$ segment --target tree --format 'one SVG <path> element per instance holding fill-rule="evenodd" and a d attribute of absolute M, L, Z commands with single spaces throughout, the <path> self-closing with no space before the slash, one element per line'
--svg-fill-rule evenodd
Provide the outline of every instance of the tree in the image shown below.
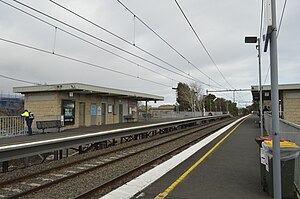
<path fill-rule="evenodd" d="M 203 89 L 200 84 L 195 83 L 191 83 L 190 85 L 191 93 L 193 99 L 193 103 L 194 105 L 195 111 L 203 111 L 203 102 L 204 98 Z"/>
<path fill-rule="evenodd" d="M 179 105 L 179 110 L 182 111 L 189 111 L 187 110 L 191 109 L 191 91 L 188 85 L 180 82 L 177 87 L 177 101 Z"/>
<path fill-rule="evenodd" d="M 212 111 L 216 111 L 215 106 L 215 101 L 214 101 L 216 98 L 216 96 L 212 94 L 207 95 L 204 99 L 204 102 L 205 110 L 210 112 Z"/>
<path fill-rule="evenodd" d="M 193 83 L 189 85 L 185 83 L 179 82 L 177 88 L 177 101 L 179 105 L 179 110 L 182 111 L 189 111 L 187 110 L 194 111 L 201 111 L 202 109 L 203 91 L 202 86 L 196 83 Z"/>
<path fill-rule="evenodd" d="M 238 114 L 238 109 L 236 105 L 238 105 L 236 103 L 229 101 L 228 108 L 230 114 L 234 116 L 237 116 Z"/>

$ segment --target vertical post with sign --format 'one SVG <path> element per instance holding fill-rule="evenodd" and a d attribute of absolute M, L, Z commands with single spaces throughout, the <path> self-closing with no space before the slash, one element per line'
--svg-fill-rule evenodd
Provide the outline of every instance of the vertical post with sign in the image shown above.
<path fill-rule="evenodd" d="M 270 42 L 270 54 L 271 76 L 271 85 L 272 117 L 272 130 L 271 135 L 272 133 L 273 157 L 273 176 L 274 182 L 273 180 L 274 199 L 282 199 L 281 182 L 281 171 L 280 148 L 280 143 L 279 120 L 279 103 L 278 80 L 278 69 L 277 46 L 277 37 L 276 14 L 276 0 L 267 0 L 265 8 L 265 19 L 266 25 L 265 23 L 266 32 L 265 43 L 265 47 L 264 51 L 266 52 L 268 45 L 269 40 Z"/>

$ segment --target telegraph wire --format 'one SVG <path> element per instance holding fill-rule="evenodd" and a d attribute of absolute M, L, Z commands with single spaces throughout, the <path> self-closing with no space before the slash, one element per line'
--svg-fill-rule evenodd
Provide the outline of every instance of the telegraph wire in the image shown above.
<path fill-rule="evenodd" d="M 277 33 L 276 38 L 277 40 L 281 29 L 283 19 L 286 7 L 287 1 L 288 0 L 285 0 L 281 14 L 280 20 Z M 271 63 L 268 68 L 268 69 L 267 73 L 265 77 L 264 84 L 266 83 L 268 75 L 270 71 Z"/>
<path fill-rule="evenodd" d="M 46 50 L 32 46 L 25 44 L 9 40 L 5 39 L 0 37 L 0 40 L 5 42 L 9 43 L 26 48 L 52 55 L 69 60 L 79 63 L 87 65 L 93 67 L 98 68 L 112 72 L 120 74 L 126 76 L 139 79 L 159 85 L 167 87 L 170 87 L 170 85 L 168 85 L 150 80 L 145 78 L 139 77 L 133 76 L 135 75 L 128 74 L 124 72 L 119 71 L 109 68 L 108 68 L 95 64 L 85 61 L 68 56 L 62 54 L 54 53 L 51 51 Z"/>
<path fill-rule="evenodd" d="M 97 37 L 80 29 L 73 26 L 56 18 L 49 15 L 34 8 L 19 1 L 15 0 L 12 0 L 15 2 L 21 5 L 38 13 L 47 17 L 64 25 L 77 31 L 101 42 L 105 43 L 105 44 L 117 49 L 126 53 L 132 56 L 136 57 L 154 65 L 158 66 L 159 65 L 155 63 L 139 56 L 126 50 L 111 43 Z M 185 73 L 185 72 L 168 63 L 161 60 L 153 55 L 153 56 L 166 64 L 183 73 Z M 0 0 L 1 2 L 5 2 L 2 0 Z M 193 80 L 195 80 L 194 78 Z"/>
<path fill-rule="evenodd" d="M 48 25 L 54 27 L 57 31 L 57 29 L 80 40 L 89 44 L 100 49 L 109 53 L 120 58 L 129 62 L 133 64 L 141 66 L 143 68 L 156 74 L 162 76 L 171 80 L 175 80 L 179 82 L 181 81 L 169 77 L 142 65 L 135 62 L 131 60 L 117 54 L 113 52 L 91 42 L 65 30 L 54 25 L 46 21 L 27 12 L 8 3 L 4 2 L 1 0 L 0 1 L 0 2 L 4 3 L 11 7 L 32 17 Z M 194 80 L 179 73 L 171 70 L 155 63 L 148 61 L 148 63 L 150 63 L 163 69 L 170 72 L 189 79 Z M 144 58 L 140 58 L 145 61 L 147 61 L 146 59 L 144 60 Z"/>
<path fill-rule="evenodd" d="M 151 56 L 174 68 L 178 70 L 183 73 L 184 73 L 193 78 L 191 75 L 179 69 L 173 65 L 171 65 L 165 61 L 149 52 L 145 50 L 137 45 L 134 39 L 133 43 L 132 43 L 126 39 L 112 32 L 90 20 L 77 13 L 62 5 L 58 3 L 53 0 L 49 0 L 49 1 L 67 11 L 95 26 L 108 33 L 114 36 L 128 44 L 129 44 L 140 50 L 145 53 L 146 53 Z M 119 0 L 117 0 L 122 6 L 134 16 L 134 38 L 135 36 L 135 19 L 137 19 L 138 20 L 152 32 L 165 43 L 178 54 L 185 60 L 190 63 L 190 61 L 186 58 L 171 45 L 142 20 Z M 208 75 L 203 72 L 193 64 L 191 62 L 191 65 L 204 75 L 209 78 L 210 78 Z M 213 80 L 215 83 L 222 87 L 223 86 Z M 202 82 L 201 82 L 202 84 L 204 83 Z"/>
<path fill-rule="evenodd" d="M 195 30 L 187 17 L 181 7 L 177 1 L 178 0 L 175 0 L 175 1 L 177 5 L 187 22 L 197 38 L 200 43 L 208 56 L 221 75 L 222 77 L 228 85 L 232 88 L 234 88 L 227 80 L 223 74 L 220 70 L 216 63 L 209 52 L 200 38 Z"/>
<path fill-rule="evenodd" d="M 39 85 L 39 83 L 27 81 L 28 80 L 16 79 L 18 78 L 11 77 L 4 75 L 0 74 L 0 77 L 12 80 L 24 83 L 30 84 Z"/>
<path fill-rule="evenodd" d="M 15 2 L 21 5 L 38 13 L 45 16 L 62 24 L 79 32 L 93 38 L 110 46 L 117 49 L 130 55 L 138 58 L 151 64 L 155 65 L 159 67 L 163 67 L 162 66 L 158 64 L 148 60 L 142 57 L 128 51 L 111 43 L 108 42 L 97 37 L 71 25 L 53 17 L 42 12 L 19 1 L 15 0 L 12 0 Z M 154 55 L 152 55 L 152 56 L 168 65 L 177 70 L 183 73 L 183 74 L 178 73 L 173 71 L 172 72 L 177 74 L 185 78 L 195 81 L 197 81 L 205 85 L 209 85 L 194 77 L 185 73 L 185 72 L 166 62 L 163 60 L 162 60 Z M 16 8 L 17 7 L 15 7 L 8 3 L 3 1 L 4 0 L 0 0 L 0 2 L 2 2 L 12 7 Z M 18 8 L 17 8 L 18 10 L 22 10 Z M 182 75 L 184 74 L 188 76 L 186 76 Z M 37 18 L 39 17 L 34 17 Z M 43 21 L 45 20 L 40 20 Z"/>
<path fill-rule="evenodd" d="M 286 7 L 287 1 L 287 0 L 285 0 L 283 8 L 281 15 L 281 16 L 278 29 L 277 34 L 277 38 L 278 38 L 280 31 L 283 19 Z"/>
<path fill-rule="evenodd" d="M 99 28 L 108 33 L 129 44 L 140 50 L 145 53 L 168 65 L 177 70 L 181 72 L 186 74 L 185 72 L 171 64 L 162 59 L 147 51 L 138 46 L 134 43 L 132 43 L 124 38 L 120 36 L 119 36 L 97 24 L 90 20 L 82 16 L 71 10 L 52 0 L 49 0 L 49 1 L 62 8 L 69 12 L 86 21 Z M 60 20 L 55 19 L 50 16 L 45 14 L 45 16 L 50 17 L 55 20 L 60 22 L 61 24 Z M 15 0 L 14 1 L 18 3 L 19 3 L 19 1 Z M 22 2 L 21 5 L 23 5 Z M 34 10 L 36 11 L 35 8 Z M 44 16 L 44 13 L 43 14 Z"/>
<path fill-rule="evenodd" d="M 174 51 L 181 57 L 190 64 L 197 70 L 205 76 L 210 79 L 212 78 L 202 71 L 190 61 L 181 53 L 177 50 L 168 42 L 163 38 L 155 31 L 140 18 L 132 11 L 123 3 L 119 0 L 116 1 L 118 2 L 129 12 L 137 19 L 146 27 L 155 35 L 160 39 L 168 46 Z M 214 80 L 212 79 L 213 82 L 222 87 L 225 88 L 225 87 Z M 53 0 L 49 0 L 51 1 Z"/>

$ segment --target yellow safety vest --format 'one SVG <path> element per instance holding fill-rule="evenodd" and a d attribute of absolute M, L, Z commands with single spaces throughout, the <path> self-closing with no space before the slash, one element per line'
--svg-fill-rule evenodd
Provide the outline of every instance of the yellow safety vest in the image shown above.
<path fill-rule="evenodd" d="M 29 117 L 29 112 L 25 111 L 27 112 L 22 113 L 21 116 L 24 117 Z"/>

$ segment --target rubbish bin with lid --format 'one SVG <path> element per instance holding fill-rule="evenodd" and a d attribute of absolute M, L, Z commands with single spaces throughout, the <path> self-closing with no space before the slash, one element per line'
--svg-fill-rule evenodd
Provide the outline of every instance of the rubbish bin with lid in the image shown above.
<path fill-rule="evenodd" d="M 265 193 L 266 189 L 266 172 L 266 158 L 268 157 L 266 157 L 264 149 L 262 149 L 262 143 L 265 141 L 271 141 L 272 139 L 272 137 L 270 136 L 260 136 L 256 138 L 255 139 L 255 140 L 259 146 L 259 154 L 260 154 L 259 158 L 260 164 L 261 184 Z M 283 138 L 280 138 L 280 142 L 287 141 L 287 140 Z"/>
<path fill-rule="evenodd" d="M 295 144 L 295 143 L 287 141 L 284 141 L 280 142 L 280 148 L 281 170 L 281 180 L 282 194 L 282 198 L 286 199 L 290 199 L 294 198 L 294 176 L 295 160 L 298 156 L 300 151 L 300 147 Z M 264 141 L 262 144 L 262 149 L 266 158 L 265 159 L 265 169 L 266 183 L 266 187 L 263 188 L 273 197 L 273 152 L 272 141 Z"/>

